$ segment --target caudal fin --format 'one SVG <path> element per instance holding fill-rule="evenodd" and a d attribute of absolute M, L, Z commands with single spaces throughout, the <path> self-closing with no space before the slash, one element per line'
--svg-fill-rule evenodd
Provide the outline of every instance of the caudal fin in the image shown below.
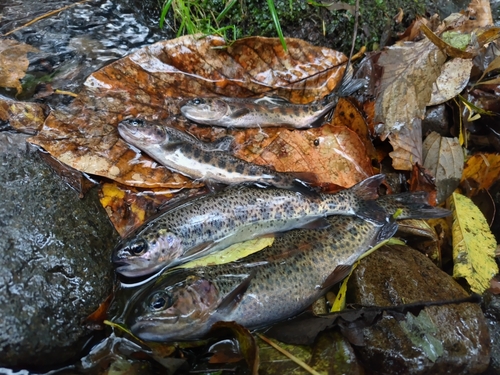
<path fill-rule="evenodd" d="M 388 195 L 383 196 L 376 200 L 376 203 L 385 210 L 388 215 L 396 215 L 396 219 L 426 219 L 446 217 L 452 213 L 449 210 L 437 207 L 433 207 L 428 204 L 427 196 L 426 192 L 421 191 L 419 192 L 410 192 Z"/>
<path fill-rule="evenodd" d="M 386 176 L 382 174 L 378 174 L 368 178 L 355 185 L 348 190 L 356 196 L 357 206 L 355 212 L 356 216 L 366 220 L 382 223 L 387 222 L 387 214 L 383 208 L 377 204 L 375 200 L 378 196 L 378 188 Z"/>

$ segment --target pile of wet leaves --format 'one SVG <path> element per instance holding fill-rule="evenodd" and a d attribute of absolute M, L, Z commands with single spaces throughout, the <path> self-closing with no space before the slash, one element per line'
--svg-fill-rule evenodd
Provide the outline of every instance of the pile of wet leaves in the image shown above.
<path fill-rule="evenodd" d="M 314 174 L 314 185 L 319 191 L 334 192 L 348 188 L 380 172 L 388 177 L 384 188 L 389 193 L 427 191 L 430 205 L 442 205 L 452 211 L 452 218 L 400 221 L 397 236 L 406 239 L 406 244 L 391 243 L 365 257 L 342 285 L 334 287 L 304 315 L 255 334 L 232 322 L 216 323 L 205 342 L 147 343 L 133 336 L 121 316 L 140 292 L 140 288 L 125 288 L 119 279 L 111 298 L 86 320 L 88 325 L 106 332 L 107 337 L 65 371 L 136 373 L 171 371 L 277 373 L 417 373 L 450 371 L 476 373 L 500 371 L 498 340 L 499 334 L 498 225 L 500 150 L 498 115 L 499 28 L 493 26 L 489 2 L 473 1 L 465 11 L 442 20 L 437 17 L 417 19 L 394 45 L 368 54 L 355 65 L 355 79 L 365 79 L 364 87 L 351 97 L 339 99 L 332 116 L 325 116 L 320 126 L 304 129 L 280 126 L 243 129 L 201 125 L 184 117 L 181 110 L 189 99 L 226 97 L 252 100 L 278 97 L 294 104 L 316 104 L 341 85 L 348 59 L 344 54 L 295 39 L 287 39 L 287 53 L 276 38 L 250 37 L 228 44 L 219 36 L 188 36 L 149 44 L 93 72 L 82 85 L 75 83 L 83 72 L 66 86 L 54 76 L 51 87 L 37 88 L 39 102 L 0 97 L 0 119 L 4 129 L 32 134 L 28 141 L 51 155 L 59 173 L 83 196 L 92 185 L 87 177 L 98 183 L 100 201 L 118 233 L 125 237 L 157 214 L 209 191 L 203 182 L 168 169 L 120 137 L 117 127 L 122 120 L 136 118 L 173 127 L 206 143 L 233 139 L 228 151 L 234 157 L 283 172 Z M 44 53 L 14 39 L 1 39 L 0 44 L 0 65 L 6 68 L 0 76 L 0 85 L 22 94 L 21 82 L 32 61 L 44 59 Z M 63 94 L 54 110 L 40 103 L 41 98 Z M 241 258 L 256 250 L 254 244 L 239 249 Z M 475 294 L 486 296 L 483 314 Z M 156 42 L 150 34 L 141 41 Z M 270 343 L 286 350 L 282 355 Z M 110 59 L 125 55 L 119 50 Z M 93 47 L 85 50 L 91 60 Z"/>

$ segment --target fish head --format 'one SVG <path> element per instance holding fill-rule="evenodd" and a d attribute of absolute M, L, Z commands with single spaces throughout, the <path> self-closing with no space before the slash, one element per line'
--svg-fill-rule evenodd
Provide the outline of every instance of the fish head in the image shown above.
<path fill-rule="evenodd" d="M 216 286 L 210 281 L 201 276 L 190 274 L 188 270 L 179 271 L 175 270 L 173 280 L 168 274 L 164 276 L 142 295 L 138 297 L 132 307 L 127 324 L 134 335 L 145 341 L 166 341 L 187 340 L 199 338 L 210 328 L 214 321 L 213 316 L 219 302 L 219 292 Z M 182 274 L 180 279 L 174 276 L 178 273 Z"/>
<path fill-rule="evenodd" d="M 209 124 L 217 121 L 224 117 L 229 111 L 229 105 L 221 99 L 213 98 L 196 98 L 188 101 L 181 109 L 182 114 L 187 118 L 195 122 Z"/>
<path fill-rule="evenodd" d="M 120 135 L 125 141 L 138 147 L 151 145 L 154 144 L 160 144 L 168 142 L 168 135 L 166 130 L 162 125 L 151 123 L 141 119 L 134 119 L 125 119 L 118 124 L 118 131 Z"/>
<path fill-rule="evenodd" d="M 115 248 L 113 254 L 113 262 L 116 267 L 116 272 L 124 276 L 133 278 L 146 276 L 157 272 L 172 263 L 181 256 L 183 251 L 182 242 L 179 236 L 166 230 L 161 230 L 152 235 L 134 235 L 119 242 Z"/>

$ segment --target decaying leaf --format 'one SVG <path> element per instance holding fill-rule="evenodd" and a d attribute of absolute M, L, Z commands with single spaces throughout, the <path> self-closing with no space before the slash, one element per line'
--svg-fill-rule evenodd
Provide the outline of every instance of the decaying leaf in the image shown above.
<path fill-rule="evenodd" d="M 469 4 L 466 10 L 467 17 L 465 21 L 461 26 L 461 30 L 464 32 L 469 32 L 481 27 L 489 26 L 493 24 L 493 20 L 491 8 L 491 4 L 489 0 L 472 0 Z"/>
<path fill-rule="evenodd" d="M 472 290 L 477 293 L 482 294 L 490 285 L 490 281 L 499 271 L 494 258 L 495 251 L 497 244 L 487 222 L 482 214 L 469 198 L 454 192 L 450 198 L 450 204 L 453 214 L 453 223 L 452 230 L 454 267 L 453 276 L 457 278 L 463 277 L 467 280 Z"/>
<path fill-rule="evenodd" d="M 301 131 L 295 130 L 281 129 L 274 138 L 267 139 L 257 132 L 255 138 L 251 138 L 241 146 L 236 146 L 234 151 L 236 156 L 252 163 L 271 165 L 278 171 L 306 171 L 311 172 L 317 176 L 316 184 L 333 184 L 343 187 L 349 187 L 374 174 L 370 159 L 367 155 L 365 147 L 358 135 L 347 127 L 326 124 L 321 127 Z M 251 140 L 264 141 L 265 146 Z"/>
<path fill-rule="evenodd" d="M 333 114 L 332 124 L 336 126 L 345 126 L 356 132 L 360 139 L 363 143 L 367 154 L 370 158 L 376 160 L 377 156 L 375 148 L 372 143 L 368 126 L 363 114 L 361 112 L 351 99 L 347 98 L 340 98 L 335 108 L 334 115 Z"/>
<path fill-rule="evenodd" d="M 471 71 L 473 64 L 471 59 L 454 58 L 448 61 L 443 65 L 441 73 L 433 85 L 431 99 L 427 105 L 430 106 L 441 104 L 457 96 L 466 86 L 469 81 Z"/>
<path fill-rule="evenodd" d="M 462 176 L 464 161 L 464 156 L 462 148 L 459 143 L 457 138 L 453 138 L 443 137 L 435 132 L 431 132 L 426 138 L 423 144 L 423 166 L 431 172 L 435 179 L 437 190 L 437 203 L 443 203 L 458 186 Z"/>
<path fill-rule="evenodd" d="M 439 239 L 435 229 L 425 220 L 409 219 L 405 220 L 398 221 L 398 230 L 397 235 L 403 237 L 409 246 L 418 250 L 425 254 L 430 259 L 439 267 L 441 267 L 441 255 Z"/>
<path fill-rule="evenodd" d="M 260 361 L 259 350 L 256 340 L 252 335 L 249 330 L 234 322 L 227 322 L 221 321 L 214 324 L 211 329 L 211 332 L 219 335 L 222 333 L 229 331 L 232 336 L 236 338 L 239 344 L 241 353 L 245 359 L 252 375 L 257 375 L 259 372 Z"/>
<path fill-rule="evenodd" d="M 207 37 L 200 39 L 191 35 L 176 39 L 157 43 L 143 48 L 115 62 L 92 74 L 87 80 L 81 93 L 65 112 L 57 111 L 48 117 L 41 132 L 30 141 L 38 144 L 65 163 L 81 171 L 106 177 L 130 186 L 181 188 L 193 187 L 193 182 L 178 174 L 173 174 L 150 159 L 138 154 L 119 138 L 116 128 L 117 122 L 128 116 L 139 116 L 149 120 L 164 121 L 168 118 L 171 125 L 183 129 L 185 122 L 180 118 L 172 118 L 180 113 L 181 98 L 201 96 L 214 96 L 245 97 L 269 94 L 278 95 L 296 103 L 306 103 L 323 97 L 338 85 L 345 68 L 346 57 L 341 53 L 321 47 L 315 47 L 295 38 L 287 40 L 289 53 L 285 53 L 278 39 L 254 37 L 240 40 L 228 46 L 221 37 Z"/>
<path fill-rule="evenodd" d="M 393 159 L 393 165 L 396 169 L 411 170 L 411 165 L 421 160 L 421 120 L 425 114 L 425 108 L 431 97 L 432 86 L 441 72 L 441 68 L 447 56 L 427 39 L 417 42 L 406 42 L 401 45 L 392 46 L 381 52 L 377 64 L 384 68 L 375 104 L 375 122 L 384 124 L 378 131 L 382 138 L 391 135 L 390 141 L 395 151 L 392 155 Z"/>
<path fill-rule="evenodd" d="M 34 134 L 41 129 L 42 126 L 48 113 L 48 109 L 45 105 L 36 103 L 16 101 L 0 97 L 0 121 L 8 123 L 11 128 L 23 133 L 30 134 Z"/>
<path fill-rule="evenodd" d="M 438 328 L 428 314 L 426 310 L 423 310 L 416 316 L 409 312 L 406 315 L 406 319 L 399 322 L 402 329 L 415 347 L 420 348 L 433 363 L 444 353 L 443 344 L 440 340 L 435 337 L 438 332 Z"/>
<path fill-rule="evenodd" d="M 199 190 L 195 189 L 187 190 L 180 192 L 174 189 L 151 189 L 147 191 L 140 191 L 136 188 L 126 186 L 115 183 L 103 183 L 100 188 L 100 200 L 115 228 L 121 236 L 124 236 L 143 224 L 146 219 L 166 208 L 166 204 L 173 204 L 182 199 L 186 199 L 197 194 Z M 175 195 L 176 199 L 172 200 Z"/>
<path fill-rule="evenodd" d="M 395 169 L 400 170 L 411 170 L 414 164 L 418 164 L 422 165 L 422 120 L 416 117 L 408 126 L 406 125 L 397 131 L 389 135 L 389 140 L 395 151 L 390 152 L 389 154 L 392 159 L 392 164 Z"/>
<path fill-rule="evenodd" d="M 426 36 L 435 45 L 441 50 L 445 52 L 448 56 L 453 57 L 465 59 L 470 59 L 474 57 L 474 54 L 470 52 L 464 50 L 469 43 L 471 39 L 470 34 L 460 34 L 461 36 L 466 38 L 467 41 L 463 49 L 461 48 L 462 44 L 462 39 L 456 36 L 457 42 L 455 43 L 459 44 L 459 48 L 448 43 L 453 41 L 453 37 L 447 38 L 448 42 L 441 38 L 435 34 L 429 29 L 425 25 L 421 25 L 421 30 Z"/>
<path fill-rule="evenodd" d="M 410 191 L 424 191 L 428 193 L 428 203 L 434 207 L 437 203 L 437 195 L 436 180 L 432 173 L 427 169 L 418 163 L 414 163 L 409 180 Z"/>
<path fill-rule="evenodd" d="M 38 50 L 32 46 L 9 39 L 0 39 L 0 87 L 12 88 L 16 88 L 18 95 L 23 90 L 19 80 L 23 78 L 29 65 L 29 62 L 26 55 L 29 52 L 38 52 Z"/>
<path fill-rule="evenodd" d="M 500 154 L 479 153 L 472 156 L 466 161 L 463 172 L 461 184 L 468 190 L 470 195 L 475 195 L 478 191 L 483 189 L 488 190 L 500 177 Z"/>

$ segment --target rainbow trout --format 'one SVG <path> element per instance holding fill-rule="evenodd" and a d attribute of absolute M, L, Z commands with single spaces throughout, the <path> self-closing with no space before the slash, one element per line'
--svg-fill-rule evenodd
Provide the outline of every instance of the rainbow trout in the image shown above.
<path fill-rule="evenodd" d="M 182 114 L 188 119 L 199 124 L 212 125 L 233 128 L 248 128 L 263 127 L 286 126 L 298 129 L 309 128 L 320 125 L 323 117 L 335 107 L 339 97 L 350 95 L 364 84 L 364 80 L 352 79 L 352 72 L 344 77 L 339 89 L 328 95 L 321 101 L 308 104 L 293 104 L 282 98 L 269 96 L 258 98 L 200 97 L 189 100 L 181 109 Z"/>
<path fill-rule="evenodd" d="M 127 142 L 138 148 L 169 169 L 196 180 L 198 179 L 209 183 L 214 182 L 230 185 L 246 183 L 254 184 L 262 187 L 271 186 L 299 191 L 310 195 L 313 191 L 300 179 L 306 179 L 312 182 L 316 180 L 313 173 L 280 173 L 268 167 L 249 163 L 233 156 L 227 152 L 228 138 L 224 138 L 217 143 L 205 143 L 181 131 L 169 126 L 165 126 L 137 119 L 128 119 L 119 123 L 118 130 L 122 138 Z"/>
<path fill-rule="evenodd" d="M 198 339 L 204 336 L 216 321 L 233 321 L 250 329 L 259 328 L 296 315 L 305 309 L 332 286 L 348 274 L 354 262 L 364 253 L 379 242 L 391 237 L 397 229 L 397 225 L 389 216 L 399 210 L 399 218 L 426 218 L 447 216 L 449 211 L 428 206 L 424 203 L 425 195 L 419 193 L 400 196 L 386 196 L 378 200 L 379 205 L 386 209 L 387 221 L 383 223 L 375 223 L 355 217 L 341 216 L 327 217 L 330 228 L 315 230 L 297 230 L 288 232 L 276 238 L 273 245 L 238 261 L 226 264 L 168 271 L 132 301 L 126 313 L 126 322 L 135 336 L 147 341 L 170 341 Z M 418 203 L 400 204 L 405 201 Z"/>
<path fill-rule="evenodd" d="M 126 277 L 141 277 L 156 273 L 166 267 L 170 267 L 227 247 L 235 243 L 274 233 L 302 227 L 315 228 L 326 226 L 324 217 L 331 215 L 355 215 L 362 218 L 376 221 L 385 220 L 385 213 L 373 201 L 378 195 L 376 190 L 385 177 L 377 174 L 352 187 L 335 194 L 317 194 L 313 197 L 287 190 L 270 188 L 266 189 L 257 189 L 241 186 L 229 188 L 215 193 L 195 198 L 169 210 L 147 222 L 128 237 L 120 241 L 114 250 L 112 259 L 116 267 L 116 271 Z"/>

